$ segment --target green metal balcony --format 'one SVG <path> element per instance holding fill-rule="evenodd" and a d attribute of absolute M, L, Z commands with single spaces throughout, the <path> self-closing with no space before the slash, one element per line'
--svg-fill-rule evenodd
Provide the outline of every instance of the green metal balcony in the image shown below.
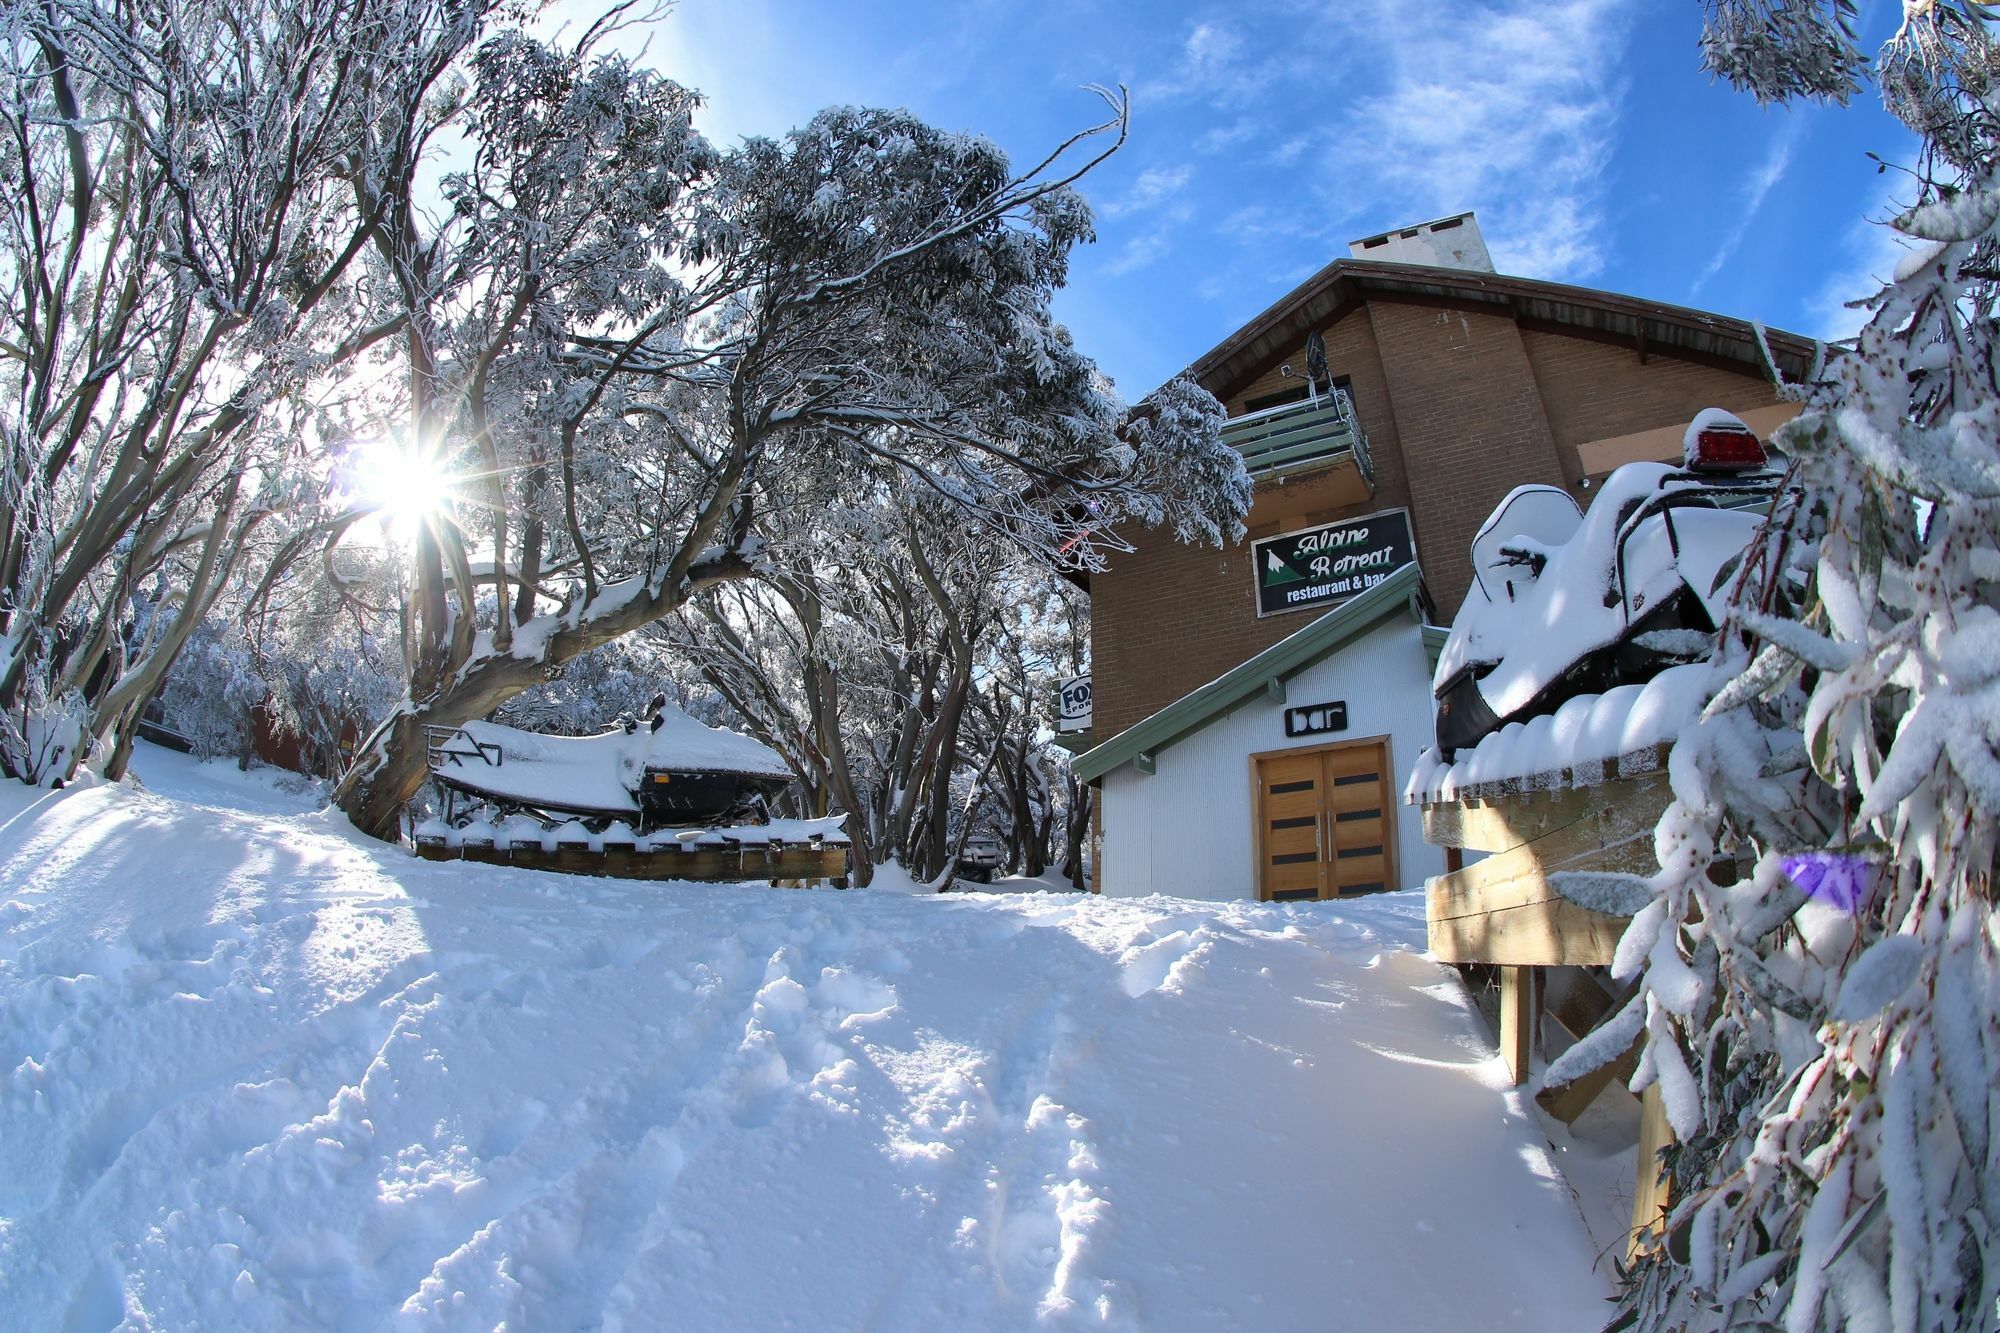
<path fill-rule="evenodd" d="M 1354 465 L 1372 495 L 1374 484 L 1373 468 L 1365 436 L 1347 395 L 1338 389 L 1320 396 L 1317 403 L 1308 400 L 1237 417 L 1224 424 L 1221 438 L 1238 451 L 1253 479 L 1347 460 Z"/>

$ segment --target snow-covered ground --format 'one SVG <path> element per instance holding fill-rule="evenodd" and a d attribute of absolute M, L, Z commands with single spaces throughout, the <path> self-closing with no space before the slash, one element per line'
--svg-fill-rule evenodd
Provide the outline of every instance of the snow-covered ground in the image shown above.
<path fill-rule="evenodd" d="M 1347 904 L 1261 906 L 1042 894 L 924 895 L 621 883 L 417 859 L 366 840 L 260 779 L 147 749 L 136 766 L 152 790 L 89 785 L 50 795 L 0 786 L 0 1327 L 445 1328 L 966 1329 L 1088 1325 L 1156 1329 L 1595 1329 L 1609 1308 L 1571 1198 L 1454 981 L 1421 955 L 1422 901 L 1409 894 Z"/>

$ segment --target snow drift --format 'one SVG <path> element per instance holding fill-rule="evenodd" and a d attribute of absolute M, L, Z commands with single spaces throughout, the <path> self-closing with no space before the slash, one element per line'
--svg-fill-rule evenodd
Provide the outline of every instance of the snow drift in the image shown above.
<path fill-rule="evenodd" d="M 154 794 L 110 786 L 0 793 L 0 1317 L 7 1327 L 448 1328 L 1010 1328 L 1029 1327 L 1594 1328 L 1603 1289 L 1561 1182 L 1448 974 L 1407 949 L 1423 928 L 1420 899 L 1276 906 L 1038 895 L 945 897 L 634 884 L 416 861 L 232 773 L 144 750 Z"/>

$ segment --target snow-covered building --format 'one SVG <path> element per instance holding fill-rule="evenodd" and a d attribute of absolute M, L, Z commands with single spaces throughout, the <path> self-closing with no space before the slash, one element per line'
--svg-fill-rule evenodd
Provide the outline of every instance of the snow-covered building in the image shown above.
<path fill-rule="evenodd" d="M 1523 483 L 1559 487 L 1584 504 L 1610 471 L 1633 460 L 1678 460 L 1686 422 L 1703 407 L 1726 407 L 1763 435 L 1793 414 L 1769 384 L 1767 356 L 1792 380 L 1808 377 L 1820 348 L 1811 340 L 1675 305 L 1493 272 L 1474 217 L 1466 213 L 1366 239 L 1191 364 L 1191 373 L 1227 407 L 1225 437 L 1241 451 L 1257 485 L 1245 540 L 1224 549 L 1180 544 L 1164 531 L 1125 533 L 1135 548 L 1093 576 L 1093 723 L 1072 766 L 1101 791 L 1094 887 L 1105 893 L 1268 898 L 1325 897 L 1416 885 L 1445 867 L 1398 797 L 1431 734 L 1431 677 L 1444 632 L 1472 580 L 1471 540 L 1498 501 Z"/>

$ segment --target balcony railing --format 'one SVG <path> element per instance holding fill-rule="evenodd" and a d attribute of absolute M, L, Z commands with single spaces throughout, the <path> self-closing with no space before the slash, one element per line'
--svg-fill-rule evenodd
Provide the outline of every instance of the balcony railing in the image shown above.
<path fill-rule="evenodd" d="M 1374 484 L 1372 462 L 1363 430 L 1344 389 L 1321 394 L 1316 404 L 1311 399 L 1233 418 L 1223 426 L 1222 439 L 1241 453 L 1248 471 L 1254 478 L 1350 457 L 1372 492 Z"/>

